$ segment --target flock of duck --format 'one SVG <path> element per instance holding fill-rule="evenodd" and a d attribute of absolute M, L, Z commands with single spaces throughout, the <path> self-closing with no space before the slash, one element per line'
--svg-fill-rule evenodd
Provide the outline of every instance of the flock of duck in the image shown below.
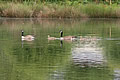
<path fill-rule="evenodd" d="M 72 40 L 76 39 L 76 36 L 64 36 L 63 38 L 63 31 L 61 30 L 59 31 L 61 35 L 60 38 L 52 37 L 49 36 L 51 35 L 48 35 L 48 40 Z M 28 35 L 24 36 L 24 31 L 22 29 L 21 33 L 22 31 L 22 35 L 21 38 L 23 42 L 23 40 L 27 41 L 31 41 L 35 39 L 36 38 L 32 35 Z"/>
<path fill-rule="evenodd" d="M 64 36 L 63 38 L 63 31 L 61 30 L 59 31 L 61 35 L 60 38 L 52 37 L 51 38 L 49 34 L 48 36 L 48 40 L 73 40 L 77 38 L 74 36 Z"/>
<path fill-rule="evenodd" d="M 63 31 L 62 30 L 58 31 L 60 32 L 60 37 L 59 38 L 55 37 L 51 37 L 49 34 L 47 39 L 50 40 L 64 40 L 68 41 L 79 40 L 84 40 L 82 41 L 87 40 L 96 40 L 96 37 L 93 38 L 92 36 L 91 38 L 89 37 L 90 38 L 86 37 L 88 38 L 80 36 L 79 38 L 75 36 L 63 36 Z M 24 40 L 27 41 L 32 41 L 36 38 L 32 35 L 28 35 L 24 36 L 24 31 L 22 29 L 21 33 L 22 32 L 21 40 L 24 41 Z"/>

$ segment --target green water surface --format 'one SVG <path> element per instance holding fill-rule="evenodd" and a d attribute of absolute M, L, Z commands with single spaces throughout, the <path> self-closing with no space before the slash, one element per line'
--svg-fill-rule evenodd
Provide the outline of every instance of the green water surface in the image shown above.
<path fill-rule="evenodd" d="M 120 24 L 120 20 L 112 19 L 82 19 L 76 20 L 64 19 L 58 20 L 60 19 L 0 19 L 0 80 L 118 80 L 120 76 Z M 60 37 L 60 35 L 59 30 L 63 30 L 65 36 L 71 35 L 79 37 L 77 41 L 73 41 L 67 40 L 69 41 L 62 40 L 64 41 L 56 40 L 48 40 L 47 38 L 48 34 L 55 37 Z M 96 62 L 93 61 L 92 66 L 88 65 L 92 62 L 86 61 L 88 62 L 82 62 L 81 58 L 81 54 L 85 55 L 85 59 L 91 56 L 93 57 L 93 56 L 89 54 L 94 54 L 101 55 L 103 59 L 101 61 L 100 65 L 96 66 Z M 31 41 L 21 41 L 21 30 L 24 30 L 24 34 L 26 35 L 31 34 L 35 36 L 35 40 Z M 81 37 L 85 38 L 83 40 L 79 40 Z M 98 57 L 98 59 L 102 59 L 100 58 Z M 76 59 L 77 56 L 77 61 Z"/>

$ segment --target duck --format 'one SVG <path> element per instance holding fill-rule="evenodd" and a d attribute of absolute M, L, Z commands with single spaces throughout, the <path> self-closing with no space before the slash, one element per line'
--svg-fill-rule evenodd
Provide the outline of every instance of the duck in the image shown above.
<path fill-rule="evenodd" d="M 50 37 L 50 35 L 48 35 L 48 40 L 56 40 L 58 38 L 54 37 Z"/>
<path fill-rule="evenodd" d="M 60 39 L 63 40 L 72 40 L 76 39 L 76 36 L 64 36 L 63 38 L 63 31 L 61 30 L 59 31 L 61 35 L 60 34 Z"/>
<path fill-rule="evenodd" d="M 21 34 L 22 32 L 21 40 L 22 38 L 22 42 L 23 40 L 28 41 L 33 41 L 35 37 L 31 35 L 28 35 L 24 36 L 24 31 L 22 29 Z"/>

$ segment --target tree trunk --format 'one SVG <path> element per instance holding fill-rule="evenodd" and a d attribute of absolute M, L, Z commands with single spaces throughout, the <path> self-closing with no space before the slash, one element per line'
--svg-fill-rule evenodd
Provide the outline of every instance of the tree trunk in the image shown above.
<path fill-rule="evenodd" d="M 112 1 L 110 0 L 110 4 L 109 2 L 110 6 L 112 3 Z"/>

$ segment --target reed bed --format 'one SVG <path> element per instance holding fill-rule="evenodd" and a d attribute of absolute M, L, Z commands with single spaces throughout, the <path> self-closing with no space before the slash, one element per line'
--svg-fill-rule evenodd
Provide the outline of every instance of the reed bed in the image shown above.
<path fill-rule="evenodd" d="M 50 3 L 42 3 L 36 4 L 35 2 L 35 4 L 19 3 L 0 3 L 0 17 L 4 17 L 17 18 L 119 18 L 120 16 L 120 6 L 115 4 L 111 5 L 97 4 L 80 4 L 82 3 L 76 4 L 66 4 Z"/>

